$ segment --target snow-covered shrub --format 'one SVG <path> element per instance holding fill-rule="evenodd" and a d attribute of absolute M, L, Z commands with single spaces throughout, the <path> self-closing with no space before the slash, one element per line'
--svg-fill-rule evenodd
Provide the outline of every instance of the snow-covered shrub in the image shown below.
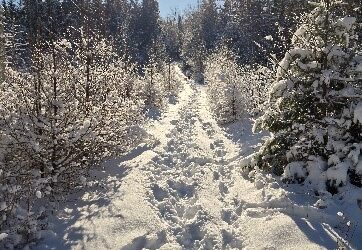
<path fill-rule="evenodd" d="M 267 106 L 268 92 L 273 80 L 273 70 L 267 67 L 260 65 L 252 65 L 250 66 L 242 66 L 240 73 L 240 81 L 243 87 L 243 98 L 247 100 L 246 103 L 246 112 L 251 116 L 257 117 L 261 115 L 265 111 Z"/>
<path fill-rule="evenodd" d="M 18 72 L 8 68 L 5 80 L 0 86 L 1 91 L 0 98 L 0 211 L 0 232 L 9 233 L 8 244 L 16 244 L 38 238 L 36 233 L 39 228 L 38 220 L 43 214 L 43 210 L 36 201 L 42 199 L 46 205 L 48 200 L 57 200 L 77 185 L 85 184 L 88 169 L 101 161 L 105 157 L 112 156 L 125 150 L 125 144 L 132 140 L 128 135 L 128 128 L 140 121 L 143 105 L 131 88 L 134 79 L 129 72 L 123 71 L 122 62 L 117 59 L 111 47 L 103 40 L 92 40 L 90 46 L 84 46 L 91 41 L 84 41 L 78 44 L 62 40 L 49 45 L 49 51 L 35 54 L 32 70 L 28 73 Z M 26 235 L 26 238 L 19 239 L 16 235 Z"/>
<path fill-rule="evenodd" d="M 176 97 L 180 89 L 180 80 L 177 76 L 178 75 L 177 70 L 180 64 L 176 63 L 163 63 L 161 67 L 162 83 L 162 88 L 165 92 L 167 97 Z M 185 79 L 180 79 L 182 80 L 184 80 Z"/>
<path fill-rule="evenodd" d="M 208 59 L 206 63 L 205 77 L 208 84 L 208 92 L 211 106 L 212 106 L 215 114 L 221 123 L 226 123 L 237 120 L 244 112 L 245 108 L 245 103 L 241 96 L 242 91 L 238 76 L 240 70 L 232 53 L 225 49 L 222 49 L 217 53 L 212 54 Z"/>
<path fill-rule="evenodd" d="M 144 103 L 147 108 L 153 107 L 160 108 L 164 106 L 166 98 L 177 95 L 179 88 L 179 83 L 174 77 L 176 64 L 170 64 L 162 63 L 151 60 L 151 62 L 143 69 L 144 73 L 143 77 L 139 77 L 136 83 L 135 87 L 135 91 L 139 96 L 139 97 Z"/>
<path fill-rule="evenodd" d="M 259 65 L 247 66 L 239 66 L 235 56 L 232 52 L 225 48 L 221 48 L 209 57 L 206 63 L 205 75 L 208 85 L 208 92 L 211 105 L 215 111 L 215 114 L 221 123 L 226 123 L 234 121 L 245 115 L 250 115 L 252 116 L 259 113 L 263 110 L 263 103 L 265 102 L 266 98 L 267 89 L 271 81 L 272 71 L 265 67 Z"/>
<path fill-rule="evenodd" d="M 163 84 L 164 79 L 162 73 L 155 64 L 151 63 L 144 69 L 144 77 L 139 79 L 137 83 L 136 87 L 141 99 L 143 99 L 146 107 L 154 106 L 159 108 L 163 105 L 163 101 L 165 96 L 165 87 Z"/>
<path fill-rule="evenodd" d="M 280 62 L 275 83 L 270 90 L 269 108 L 263 116 L 256 122 L 255 127 L 268 130 L 273 133 L 271 139 L 267 140 L 257 155 L 259 166 L 265 169 L 270 169 L 277 174 L 284 174 L 287 179 L 293 180 L 296 175 L 319 189 L 326 188 L 332 192 L 336 192 L 339 187 L 351 182 L 361 185 L 360 165 L 362 158 L 360 154 L 362 125 L 361 112 L 361 53 L 358 49 L 358 37 L 355 32 L 356 18 L 348 16 L 341 1 L 323 1 L 319 3 L 312 3 L 317 6 L 310 14 L 306 16 L 302 25 L 295 33 L 292 43 L 292 49 L 286 53 L 284 59 Z"/>

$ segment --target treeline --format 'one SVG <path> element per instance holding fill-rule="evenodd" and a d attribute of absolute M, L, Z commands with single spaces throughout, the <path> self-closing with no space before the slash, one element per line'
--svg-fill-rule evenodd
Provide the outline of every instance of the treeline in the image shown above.
<path fill-rule="evenodd" d="M 264 66 L 271 65 L 269 57 L 273 55 L 276 61 L 280 60 L 291 45 L 291 40 L 296 29 L 301 20 L 302 16 L 314 8 L 305 0 L 225 0 L 221 2 L 214 0 L 203 0 L 198 7 L 185 13 L 182 20 L 182 40 L 181 53 L 183 57 L 189 64 L 193 66 L 195 77 L 202 81 L 205 70 L 204 62 L 209 55 L 215 52 L 219 52 L 222 48 L 226 48 L 233 53 L 239 65 L 247 65 L 260 64 Z M 360 0 L 346 0 L 345 3 L 350 13 L 357 15 L 361 3 Z"/>
<path fill-rule="evenodd" d="M 155 46 L 160 39 L 162 34 L 157 1 L 151 0 L 139 1 L 117 0 L 109 0 L 105 1 L 97 0 L 66 0 L 62 1 L 52 0 L 43 1 L 39 0 L 24 0 L 19 2 L 11 0 L 12 1 L 3 1 L 3 5 L 6 23 L 5 29 L 11 37 L 8 42 L 12 42 L 13 46 L 9 47 L 8 55 L 12 55 L 17 54 L 17 57 L 11 56 L 12 63 L 28 63 L 32 56 L 35 49 L 43 49 L 49 47 L 49 44 L 60 39 L 66 39 L 70 41 L 78 41 L 82 39 L 88 39 L 92 37 L 99 37 L 104 38 L 114 46 L 118 55 L 142 66 L 149 62 L 151 54 L 151 50 L 156 50 Z"/>
<path fill-rule="evenodd" d="M 286 46 L 291 38 L 290 30 L 294 29 L 300 15 L 306 8 L 306 1 L 300 0 L 289 0 L 273 1 L 257 0 L 253 1 L 247 0 L 225 0 L 221 6 L 214 0 L 206 0 L 201 2 L 200 6 L 195 10 L 188 12 L 185 16 L 183 22 L 183 32 L 184 36 L 182 50 L 183 54 L 201 75 L 204 71 L 204 62 L 207 56 L 223 47 L 227 48 L 236 56 L 238 64 L 250 64 L 261 63 L 266 64 L 268 61 L 265 50 L 280 57 L 286 51 Z M 273 43 L 263 38 L 272 34 Z"/>
<path fill-rule="evenodd" d="M 201 48 L 206 52 L 210 52 L 222 45 L 226 45 L 229 49 L 233 50 L 240 59 L 239 63 L 249 64 L 265 62 L 265 55 L 260 47 L 268 50 L 268 53 L 275 53 L 277 57 L 282 57 L 290 44 L 293 34 L 301 20 L 302 15 L 313 9 L 307 0 L 276 0 L 272 1 L 264 0 L 224 0 L 220 6 L 216 0 L 204 0 L 196 10 L 190 11 L 184 16 L 184 33 L 188 34 L 192 37 L 184 40 L 185 45 L 184 54 L 188 48 Z M 344 2 L 350 13 L 355 14 L 359 13 L 360 0 L 348 0 Z M 272 41 L 263 39 L 267 36 L 271 36 Z"/>

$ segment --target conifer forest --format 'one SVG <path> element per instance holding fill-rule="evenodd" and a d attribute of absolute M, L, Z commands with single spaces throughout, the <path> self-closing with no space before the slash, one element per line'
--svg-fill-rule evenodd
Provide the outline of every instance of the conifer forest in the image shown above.
<path fill-rule="evenodd" d="M 186 0 L 1 0 L 0 5 L 0 250 L 63 250 L 67 249 L 122 250 L 229 250 L 234 249 L 287 250 L 322 249 L 355 250 L 362 249 L 362 0 L 191 0 L 186 8 Z"/>

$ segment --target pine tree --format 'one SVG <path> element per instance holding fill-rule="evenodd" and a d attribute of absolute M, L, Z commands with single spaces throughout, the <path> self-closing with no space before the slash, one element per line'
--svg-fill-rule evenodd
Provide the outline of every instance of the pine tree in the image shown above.
<path fill-rule="evenodd" d="M 167 71 L 165 62 L 166 54 L 164 46 L 159 42 L 154 42 L 152 45 L 148 54 L 149 58 L 149 62 L 148 63 L 143 70 L 144 70 L 144 75 L 143 79 L 139 83 L 138 88 L 143 100 L 144 100 L 146 106 L 150 107 L 154 106 L 160 108 L 163 104 L 163 99 L 166 95 L 166 91 L 170 85 L 169 84 L 166 77 L 164 77 Z"/>
<path fill-rule="evenodd" d="M 324 0 L 319 3 L 314 3 L 315 9 L 304 18 L 304 22 L 294 35 L 292 42 L 292 49 L 287 52 L 278 69 L 276 81 L 270 92 L 269 108 L 264 116 L 256 122 L 255 128 L 260 127 L 273 133 L 271 138 L 266 142 L 257 155 L 258 164 L 265 169 L 270 169 L 277 174 L 283 174 L 287 181 L 305 181 L 309 184 L 315 185 L 317 189 L 327 188 L 332 192 L 337 192 L 338 187 L 348 184 L 348 176 L 355 179 L 354 183 L 361 183 L 361 158 L 360 154 L 361 144 L 361 88 L 359 63 L 361 56 L 357 50 L 358 40 L 355 32 L 356 18 L 348 16 L 344 4 L 339 1 Z"/>

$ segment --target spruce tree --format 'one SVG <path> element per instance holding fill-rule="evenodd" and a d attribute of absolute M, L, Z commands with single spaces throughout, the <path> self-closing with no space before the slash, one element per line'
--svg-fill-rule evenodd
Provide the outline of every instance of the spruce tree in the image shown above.
<path fill-rule="evenodd" d="M 284 59 L 280 62 L 275 83 L 270 92 L 269 109 L 255 124 L 255 128 L 261 128 L 269 131 L 273 134 L 256 155 L 258 165 L 279 175 L 283 174 L 286 180 L 311 184 L 318 190 L 327 188 L 332 193 L 338 192 L 338 188 L 347 184 L 349 180 L 355 184 L 361 184 L 362 171 L 361 138 L 362 127 L 361 100 L 361 54 L 358 50 L 358 37 L 355 31 L 357 25 L 356 18 L 348 16 L 344 3 L 340 1 L 325 0 L 318 3 L 313 3 L 315 9 L 305 17 L 302 26 L 295 32 L 292 42 L 292 47 L 285 55 Z"/>

